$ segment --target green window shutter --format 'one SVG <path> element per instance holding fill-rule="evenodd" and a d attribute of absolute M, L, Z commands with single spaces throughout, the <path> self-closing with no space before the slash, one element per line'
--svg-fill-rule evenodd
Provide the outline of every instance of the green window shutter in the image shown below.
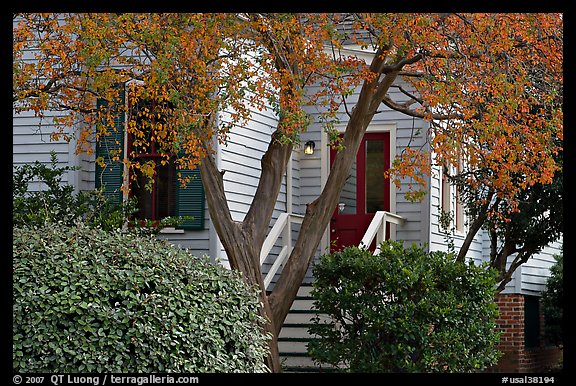
<path fill-rule="evenodd" d="M 102 157 L 106 166 L 103 167 L 96 163 L 95 174 L 95 184 L 96 188 L 103 187 L 105 195 L 117 204 L 121 204 L 123 199 L 123 194 L 121 188 L 123 184 L 123 165 L 122 160 L 124 157 L 124 135 L 125 113 L 123 110 L 114 120 L 115 130 L 111 131 L 108 136 L 100 137 L 96 144 L 96 158 Z M 123 105 L 125 100 L 125 93 L 123 87 L 119 94 L 120 99 L 119 103 Z M 97 99 L 97 106 L 107 106 L 107 101 L 103 99 Z M 112 157 L 120 152 L 120 159 L 113 162 Z"/>
<path fill-rule="evenodd" d="M 177 186 L 176 201 L 176 216 L 190 216 L 194 218 L 191 220 L 187 220 L 178 226 L 178 229 L 193 230 L 200 230 L 204 229 L 204 219 L 205 207 L 204 203 L 205 197 L 204 189 L 202 183 L 199 169 L 197 168 L 193 170 L 187 169 L 180 169 L 181 177 L 190 177 L 190 180 L 184 188 L 178 179 L 176 182 Z"/>

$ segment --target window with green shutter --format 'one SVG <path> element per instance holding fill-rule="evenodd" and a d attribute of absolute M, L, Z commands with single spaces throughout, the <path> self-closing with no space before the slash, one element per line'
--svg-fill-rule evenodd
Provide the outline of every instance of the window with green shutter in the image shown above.
<path fill-rule="evenodd" d="M 193 220 L 188 220 L 181 224 L 178 228 L 193 230 L 199 230 L 204 228 L 204 202 L 205 198 L 199 170 L 182 169 L 181 171 L 182 177 L 190 178 L 190 181 L 185 185 L 177 181 L 176 199 L 177 203 L 176 208 L 176 216 L 191 216 Z"/>
<path fill-rule="evenodd" d="M 95 177 L 95 184 L 96 188 L 103 188 L 105 195 L 111 199 L 117 204 L 121 204 L 123 195 L 121 188 L 123 184 L 123 167 L 122 160 L 124 157 L 124 136 L 125 112 L 120 112 L 114 119 L 114 126 L 113 130 L 109 129 L 109 135 L 101 136 L 97 139 L 95 153 L 96 158 Z M 108 102 L 103 99 L 97 99 L 97 108 L 102 109 L 108 107 Z M 123 104 L 125 101 L 125 94 L 123 88 L 119 94 L 120 99 L 118 103 Z"/>
<path fill-rule="evenodd" d="M 119 202 L 122 200 L 123 166 L 121 161 L 113 161 L 111 154 L 116 154 L 120 151 L 123 158 L 125 150 L 131 160 L 150 163 L 154 170 L 154 177 L 150 180 L 138 170 L 134 171 L 128 179 L 129 183 L 129 197 L 136 197 L 138 210 L 135 219 L 158 221 L 166 217 L 183 216 L 192 217 L 177 228 L 189 230 L 199 230 L 204 229 L 204 191 L 201 180 L 199 170 L 177 169 L 175 160 L 177 156 L 173 155 L 166 161 L 166 157 L 152 140 L 146 148 L 138 146 L 129 133 L 125 131 L 124 113 L 117 120 L 116 131 L 111 136 L 107 136 L 97 142 L 96 150 L 97 156 L 102 157 L 106 164 L 105 168 L 97 166 L 97 187 L 104 186 L 106 194 Z M 136 119 L 136 125 L 140 124 L 137 119 L 138 115 L 134 110 L 146 107 L 149 111 L 153 111 L 154 104 L 146 101 L 141 101 L 137 104 L 129 105 L 130 119 Z M 184 177 L 190 177 L 189 182 L 183 186 L 178 177 L 179 172 Z M 127 138 L 128 150 L 123 148 L 125 134 Z"/>

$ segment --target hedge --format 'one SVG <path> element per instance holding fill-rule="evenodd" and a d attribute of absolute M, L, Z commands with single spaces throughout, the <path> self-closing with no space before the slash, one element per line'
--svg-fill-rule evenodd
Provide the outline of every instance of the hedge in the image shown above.
<path fill-rule="evenodd" d="M 16 227 L 13 231 L 13 370 L 17 372 L 117 372 L 180 372 L 184 373 L 211 372 L 265 372 L 264 359 L 268 353 L 267 336 L 262 331 L 263 320 L 258 313 L 259 302 L 256 289 L 246 284 L 239 273 L 212 263 L 205 257 L 194 257 L 184 250 L 153 237 L 115 231 L 109 232 L 80 223 L 70 226 L 49 222 L 46 226 Z"/>

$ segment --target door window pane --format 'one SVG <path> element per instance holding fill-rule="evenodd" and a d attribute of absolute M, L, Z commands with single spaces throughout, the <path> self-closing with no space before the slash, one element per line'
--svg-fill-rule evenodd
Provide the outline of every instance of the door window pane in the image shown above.
<path fill-rule="evenodd" d="M 341 208 L 343 203 L 343 208 L 341 211 L 339 208 L 339 214 L 357 214 L 356 195 L 357 197 L 357 163 L 355 160 L 351 169 L 351 171 L 341 192 L 340 197 L 338 202 Z"/>
<path fill-rule="evenodd" d="M 365 181 L 366 191 L 366 213 L 373 213 L 385 210 L 385 199 L 384 195 L 385 191 L 385 181 L 384 174 L 385 170 L 384 149 L 384 140 L 366 140 L 366 170 Z"/>

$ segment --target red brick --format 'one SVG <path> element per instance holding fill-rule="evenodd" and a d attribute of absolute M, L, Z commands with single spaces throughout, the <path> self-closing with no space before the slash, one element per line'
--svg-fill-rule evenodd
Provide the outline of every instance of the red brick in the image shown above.
<path fill-rule="evenodd" d="M 542 339 L 539 347 L 526 350 L 524 346 L 524 296 L 519 294 L 500 294 L 495 298 L 500 310 L 500 315 L 497 322 L 497 331 L 501 332 L 501 337 L 497 348 L 504 353 L 498 364 L 485 371 L 490 372 L 507 372 L 511 373 L 526 372 L 542 372 L 547 370 L 558 364 L 559 359 L 562 358 L 562 350 L 555 347 L 545 347 Z M 541 331 L 544 331 L 544 317 L 540 314 Z"/>

